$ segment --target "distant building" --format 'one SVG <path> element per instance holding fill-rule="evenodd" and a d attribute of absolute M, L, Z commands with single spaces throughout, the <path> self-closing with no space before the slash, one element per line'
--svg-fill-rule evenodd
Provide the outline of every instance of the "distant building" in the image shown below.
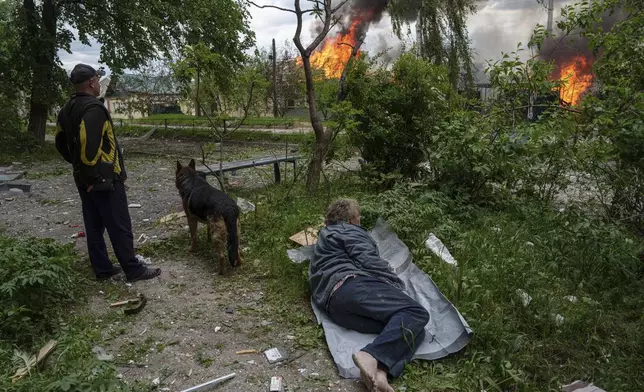
<path fill-rule="evenodd" d="M 155 114 L 161 114 L 178 113 L 194 115 L 194 104 L 183 96 L 178 82 L 172 76 L 151 76 L 131 74 L 113 76 L 105 96 L 105 105 L 110 112 L 113 118 L 140 118 Z"/>

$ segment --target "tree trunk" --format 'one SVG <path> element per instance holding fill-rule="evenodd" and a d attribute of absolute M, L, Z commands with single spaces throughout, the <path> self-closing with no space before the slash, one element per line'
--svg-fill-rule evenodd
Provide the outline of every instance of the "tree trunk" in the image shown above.
<path fill-rule="evenodd" d="M 30 108 L 28 128 L 29 133 L 34 136 L 40 146 L 44 145 L 45 139 L 46 124 L 48 115 L 48 106 L 36 101 L 32 98 L 30 102 Z"/>
<path fill-rule="evenodd" d="M 50 106 L 58 91 L 54 83 L 54 64 L 56 53 L 56 10 L 52 0 L 47 0 L 42 3 L 42 9 L 41 24 L 37 17 L 34 0 L 24 0 L 23 5 L 26 11 L 29 35 L 28 40 L 25 44 L 32 61 L 32 71 L 30 109 L 28 130 L 36 139 L 39 145 L 44 145 L 46 124 Z"/>
<path fill-rule="evenodd" d="M 201 68 L 197 67 L 197 77 L 196 84 L 197 84 L 195 101 L 196 103 L 196 112 L 195 110 L 196 117 L 201 117 L 201 108 L 198 102 L 199 102 L 200 81 L 200 69 Z"/>
<path fill-rule="evenodd" d="M 318 112 L 311 67 L 309 55 L 302 56 L 303 66 L 305 73 L 305 78 L 307 94 L 307 100 L 312 128 L 313 128 L 316 140 L 316 145 L 313 157 L 309 165 L 306 185 L 309 192 L 315 192 L 319 184 L 323 163 L 329 148 L 330 134 L 325 130 Z"/>

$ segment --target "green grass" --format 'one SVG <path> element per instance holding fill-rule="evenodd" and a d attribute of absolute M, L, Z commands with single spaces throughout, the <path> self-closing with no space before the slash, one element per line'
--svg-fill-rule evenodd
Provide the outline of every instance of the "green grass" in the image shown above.
<path fill-rule="evenodd" d="M 232 141 L 288 143 L 298 144 L 311 143 L 314 139 L 314 135 L 310 133 L 274 133 L 258 131 L 254 131 L 249 129 L 240 129 L 235 132 L 227 136 L 225 140 Z M 152 137 L 154 138 L 175 139 L 185 139 L 199 141 L 210 141 L 217 142 L 216 138 L 211 129 L 206 127 L 202 128 L 181 128 L 177 129 L 158 127 Z M 139 126 L 119 126 L 118 121 L 115 126 L 117 137 L 139 137 L 144 135 L 149 132 L 152 128 Z M 55 128 L 53 127 L 47 127 L 47 133 L 54 134 Z M 35 155 L 38 159 L 47 157 L 44 153 L 40 155 Z M 52 143 L 53 152 L 48 150 L 48 154 L 57 154 Z M 0 164 L 2 161 L 2 155 L 0 155 Z M 27 156 L 24 153 L 20 156 Z"/>
<path fill-rule="evenodd" d="M 622 229 L 585 216 L 577 211 L 556 212 L 526 203 L 506 206 L 502 211 L 462 206 L 440 194 L 421 187 L 406 187 L 384 192 L 369 189 L 355 179 L 332 182 L 329 194 L 326 189 L 312 197 L 297 188 L 287 197 L 285 188 L 273 187 L 263 192 L 243 195 L 258 204 L 257 212 L 244 216 L 242 227 L 243 238 L 250 250 L 246 257 L 249 262 L 259 260 L 259 268 L 267 272 L 267 298 L 275 315 L 295 330 L 298 344 L 304 348 L 324 345 L 322 330 L 311 321 L 306 266 L 292 263 L 286 256 L 286 249 L 294 246 L 287 238 L 307 225 L 319 223 L 328 201 L 339 195 L 357 197 L 361 203 L 364 225 L 371 228 L 378 216 L 383 216 L 413 252 L 415 263 L 431 276 L 445 295 L 456 304 L 474 331 L 473 339 L 463 351 L 449 358 L 434 362 L 414 361 L 396 383 L 410 391 L 470 391 L 477 390 L 556 391 L 563 384 L 579 379 L 589 379 L 609 391 L 632 391 L 644 388 L 639 372 L 644 359 L 643 346 L 644 268 L 636 256 L 640 242 Z M 430 230 L 443 240 L 460 264 L 458 270 L 444 263 L 424 249 L 423 243 Z M 528 307 L 522 305 L 516 289 L 524 289 L 534 298 Z M 558 326 L 553 318 L 559 313 L 565 322 Z M 575 295 L 580 300 L 573 304 L 563 297 Z"/>
<path fill-rule="evenodd" d="M 26 163 L 46 161 L 59 158 L 62 159 L 56 149 L 54 143 L 49 142 L 45 142 L 44 146 L 31 146 L 28 148 L 23 149 L 3 148 L 0 152 L 0 165 L 7 165 L 16 162 Z"/>
<path fill-rule="evenodd" d="M 87 309 L 85 292 L 100 290 L 118 290 L 118 286 L 95 283 L 89 280 L 89 276 L 77 271 L 88 271 L 79 265 L 79 260 L 71 245 L 61 245 L 51 240 L 33 239 L 18 240 L 0 236 L 0 264 L 2 268 L 0 284 L 0 390 L 20 392 L 47 391 L 148 391 L 150 386 L 137 383 L 124 384 L 116 378 L 116 369 L 114 363 L 98 361 L 92 351 L 93 346 L 101 345 L 106 337 L 102 336 L 105 325 L 123 317 L 115 312 L 98 317 Z M 30 374 L 15 384 L 11 382 L 11 377 L 17 369 L 24 366 L 26 359 L 37 353 L 40 348 L 51 339 L 57 340 L 57 347 L 39 367 L 30 369 Z"/>
<path fill-rule="evenodd" d="M 152 115 L 144 118 L 123 120 L 123 125 L 128 124 L 178 125 L 191 126 L 209 126 L 210 122 L 206 116 L 199 117 L 181 114 L 165 114 L 163 115 Z M 308 125 L 308 118 L 303 118 L 285 117 L 281 118 L 267 117 L 249 117 L 245 119 L 243 126 L 248 127 L 268 127 L 289 128 L 298 125 Z M 233 117 L 225 117 L 226 120 L 230 123 L 236 123 L 240 119 Z M 216 117 L 211 120 L 221 123 L 224 117 L 218 117 Z M 120 123 L 120 120 L 115 120 L 115 123 Z"/>
<path fill-rule="evenodd" d="M 622 228 L 585 215 L 581 211 L 569 209 L 562 212 L 526 201 L 501 204 L 492 209 L 464 205 L 422 185 L 402 185 L 390 190 L 374 189 L 356 176 L 342 175 L 321 186 L 317 194 L 310 195 L 298 184 L 292 190 L 285 186 L 271 186 L 259 191 L 236 190 L 234 195 L 250 199 L 257 207 L 256 211 L 242 216 L 242 246 L 249 248 L 244 254 L 246 271 L 260 277 L 271 319 L 280 321 L 273 328 L 285 325 L 294 333 L 297 349 L 325 348 L 323 330 L 313 322 L 310 306 L 306 264 L 294 264 L 286 257 L 286 250 L 295 246 L 287 237 L 307 226 L 318 224 L 328 203 L 338 196 L 356 197 L 360 202 L 364 226 L 371 228 L 378 217 L 383 217 L 410 248 L 416 264 L 431 276 L 441 290 L 459 309 L 474 331 L 473 339 L 462 352 L 435 362 L 414 361 L 394 384 L 415 391 L 557 391 L 561 385 L 579 379 L 587 379 L 609 391 L 636 391 L 644 388 L 640 374 L 644 356 L 644 267 L 636 256 L 643 243 Z M 85 313 L 58 312 L 62 315 L 55 330 L 34 336 L 31 344 L 18 348 L 31 353 L 49 338 L 59 339 L 61 345 L 43 368 L 16 386 L 17 391 L 46 390 L 63 390 L 67 381 L 78 390 L 88 381 L 96 391 L 105 383 L 107 391 L 115 387 L 114 368 L 94 361 L 90 347 L 100 343 L 100 323 Z M 142 254 L 166 256 L 185 251 L 189 243 L 188 233 L 140 249 Z M 460 264 L 457 269 L 444 263 L 426 250 L 423 244 L 428 232 L 434 232 L 448 247 Z M 0 373 L 7 375 L 16 369 L 11 363 L 14 344 L 0 340 Z M 202 237 L 197 253 L 209 259 L 213 251 Z M 519 288 L 532 295 L 532 301 L 526 308 L 516 292 Z M 9 386 L 5 376 L 0 383 L 0 390 Z M 564 316 L 563 325 L 555 322 L 555 315 Z M 201 363 L 208 367 L 212 360 L 204 356 Z M 573 303 L 563 297 L 576 296 L 579 302 Z M 89 376 L 97 368 L 97 376 Z"/>

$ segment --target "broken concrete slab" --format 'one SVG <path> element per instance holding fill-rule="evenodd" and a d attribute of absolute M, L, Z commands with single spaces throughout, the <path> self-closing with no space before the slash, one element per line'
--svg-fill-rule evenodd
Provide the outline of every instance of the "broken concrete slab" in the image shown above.
<path fill-rule="evenodd" d="M 31 184 L 6 183 L 0 183 L 0 192 L 8 192 L 13 190 L 14 194 L 17 190 L 19 190 L 26 194 L 31 192 Z"/>
<path fill-rule="evenodd" d="M 23 171 L 24 172 L 5 172 L 1 174 L 0 175 L 0 183 L 5 182 L 13 181 L 21 178 L 27 173 Z"/>

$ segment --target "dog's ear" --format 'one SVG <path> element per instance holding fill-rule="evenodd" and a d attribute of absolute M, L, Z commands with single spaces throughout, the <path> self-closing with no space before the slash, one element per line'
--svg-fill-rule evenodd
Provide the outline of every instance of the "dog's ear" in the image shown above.
<path fill-rule="evenodd" d="M 177 165 L 176 170 L 177 172 L 181 170 L 183 167 L 181 163 L 178 160 L 176 161 Z"/>
<path fill-rule="evenodd" d="M 195 169 L 196 165 L 196 163 L 194 159 L 191 159 L 190 164 L 189 162 L 189 167 L 193 169 Z"/>

